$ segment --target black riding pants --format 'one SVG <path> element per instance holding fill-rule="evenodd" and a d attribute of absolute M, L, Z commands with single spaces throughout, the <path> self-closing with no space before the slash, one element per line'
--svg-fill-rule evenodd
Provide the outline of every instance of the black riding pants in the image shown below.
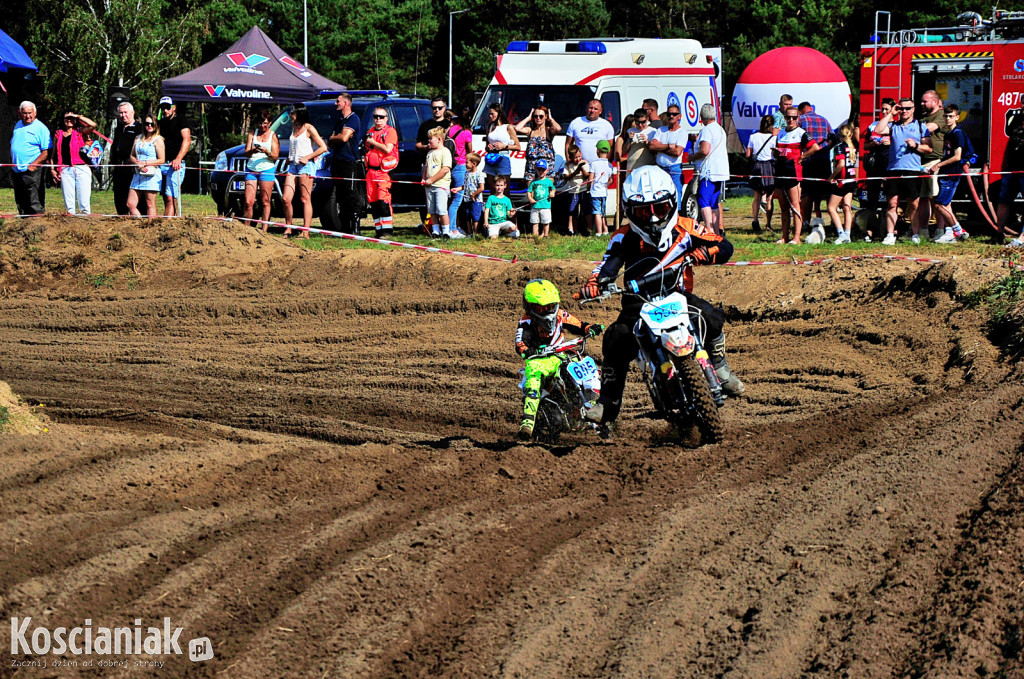
<path fill-rule="evenodd" d="M 639 348 L 633 329 L 639 317 L 640 306 L 632 306 L 623 310 L 617 319 L 605 331 L 602 346 L 604 356 L 601 375 L 601 391 L 600 400 L 604 407 L 603 422 L 615 422 L 621 409 L 623 392 L 630 362 L 638 356 Z M 724 312 L 691 292 L 685 292 L 690 311 L 699 310 L 704 324 L 701 340 L 704 344 L 708 338 L 715 338 L 722 334 L 725 318 Z M 695 327 L 700 325 L 695 318 Z"/>

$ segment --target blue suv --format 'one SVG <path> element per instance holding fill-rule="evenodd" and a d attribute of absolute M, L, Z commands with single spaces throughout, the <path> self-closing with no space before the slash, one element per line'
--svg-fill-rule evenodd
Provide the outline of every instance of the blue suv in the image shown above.
<path fill-rule="evenodd" d="M 372 111 L 380 106 L 388 112 L 389 124 L 397 130 L 399 138 L 399 166 L 391 173 L 393 206 L 396 211 L 410 211 L 425 207 L 425 196 L 421 182 L 422 157 L 415 147 L 416 135 L 421 122 L 432 118 L 429 100 L 399 95 L 396 91 L 350 91 L 353 97 L 352 111 L 361 118 L 363 136 L 372 126 Z M 243 143 L 219 153 L 210 180 L 211 193 L 221 215 L 241 214 L 244 208 L 244 181 L 246 160 Z M 321 165 L 315 177 L 312 198 L 314 213 L 325 230 L 341 231 L 341 222 L 334 184 L 330 178 L 331 150 L 322 157 Z M 276 171 L 278 175 L 272 197 L 271 215 L 283 216 L 282 191 L 291 131 L 291 122 L 286 109 L 271 126 L 279 138 L 280 150 Z M 324 92 L 320 100 L 306 102 L 311 121 L 326 142 L 339 116 L 334 101 L 340 92 Z M 356 193 L 361 197 L 360 211 L 365 217 L 365 190 L 360 186 Z M 294 202 L 295 214 L 300 215 L 302 210 L 297 192 Z"/>

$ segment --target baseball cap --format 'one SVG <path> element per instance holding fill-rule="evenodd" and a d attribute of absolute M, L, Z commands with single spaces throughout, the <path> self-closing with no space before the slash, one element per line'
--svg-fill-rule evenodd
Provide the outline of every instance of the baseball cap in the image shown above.
<path fill-rule="evenodd" d="M 161 106 L 165 105 L 172 106 L 174 105 L 172 98 L 168 96 L 163 96 L 159 101 L 159 105 Z"/>
<path fill-rule="evenodd" d="M 610 152 L 611 148 L 610 143 L 606 140 L 601 140 L 597 142 L 596 147 L 597 150 L 600 151 Z"/>
<path fill-rule="evenodd" d="M 535 165 L 536 169 L 548 169 L 548 165 L 547 161 L 543 159 L 540 159 L 536 161 Z"/>

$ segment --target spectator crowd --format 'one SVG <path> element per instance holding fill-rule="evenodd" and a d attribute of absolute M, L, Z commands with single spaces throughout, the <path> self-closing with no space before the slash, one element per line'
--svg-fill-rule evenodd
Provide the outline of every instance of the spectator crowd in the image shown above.
<path fill-rule="evenodd" d="M 526 227 L 536 237 L 548 237 L 555 222 L 571 235 L 609 236 L 606 215 L 618 213 L 608 202 L 609 183 L 644 165 L 658 165 L 670 175 L 679 197 L 684 196 L 684 164 L 692 163 L 697 189 L 694 197 L 700 220 L 717 233 L 722 233 L 722 198 L 730 174 L 725 133 L 713 104 L 701 106 L 699 133 L 682 128 L 680 107 L 672 102 L 659 116 L 657 100 L 647 99 L 614 130 L 599 99 L 588 101 L 584 111 L 564 125 L 540 102 L 514 126 L 498 102 L 487 107 L 482 148 L 474 149 L 468 106 L 450 111 L 442 97 L 431 100 L 432 117 L 421 124 L 414 143 L 421 160 L 425 207 L 420 213 L 427 233 L 436 238 L 519 236 Z M 754 232 L 760 233 L 778 213 L 783 244 L 824 241 L 823 203 L 838 245 L 853 239 L 853 195 L 861 187 L 876 218 L 869 221 L 863 239 L 893 245 L 902 225 L 912 242 L 956 243 L 970 238 L 950 207 L 965 168 L 977 161 L 970 141 L 959 125 L 966 114 L 928 90 L 917 106 L 911 98 L 884 99 L 878 119 L 862 131 L 849 121 L 836 129 L 806 101 L 795 106 L 791 95 L 781 95 L 777 112 L 764 116 L 747 143 Z M 157 196 L 163 198 L 162 215 L 180 215 L 180 197 L 192 127 L 169 96 L 159 100 L 159 113 L 137 117 L 131 102 L 120 103 L 114 139 L 106 139 L 89 117 L 67 109 L 54 133 L 39 119 L 33 102 L 22 102 L 11 142 L 14 191 L 20 215 L 43 213 L 47 179 L 60 187 L 68 214 L 90 214 L 94 168 L 107 142 L 117 214 L 158 216 Z M 361 182 L 377 236 L 388 236 L 394 228 L 390 173 L 398 166 L 398 135 L 384 108 L 375 108 L 367 131 L 352 109 L 352 96 L 344 92 L 336 98 L 337 122 L 331 134 L 322 139 L 303 104 L 290 108 L 291 130 L 282 190 L 287 236 L 291 231 L 294 201 L 302 207 L 300 238 L 308 235 L 313 213 L 311 196 L 319 157 L 332 150 L 330 170 L 335 186 L 342 231 L 359 231 Z M 257 111 L 245 143 L 245 190 L 243 218 L 266 231 L 281 149 L 270 110 Z M 999 229 L 1019 247 L 1023 237 L 1008 226 L 1011 207 L 1024 182 L 1024 108 L 1007 115 L 1007 145 L 997 212 Z M 525 157 L 523 216 L 518 216 L 510 195 L 513 154 Z M 563 159 L 556 154 L 555 135 L 566 136 Z M 862 157 L 867 180 L 858 179 Z"/>

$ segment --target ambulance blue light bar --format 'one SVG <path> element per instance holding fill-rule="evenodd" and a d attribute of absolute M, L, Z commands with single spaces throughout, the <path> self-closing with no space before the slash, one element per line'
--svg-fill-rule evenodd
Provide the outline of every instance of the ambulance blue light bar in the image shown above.
<path fill-rule="evenodd" d="M 540 42 L 532 41 L 513 41 L 507 44 L 506 52 L 524 52 L 547 53 L 584 53 L 603 54 L 607 53 L 607 47 L 602 41 L 590 41 L 568 42 L 561 45 L 545 44 L 543 50 Z"/>

